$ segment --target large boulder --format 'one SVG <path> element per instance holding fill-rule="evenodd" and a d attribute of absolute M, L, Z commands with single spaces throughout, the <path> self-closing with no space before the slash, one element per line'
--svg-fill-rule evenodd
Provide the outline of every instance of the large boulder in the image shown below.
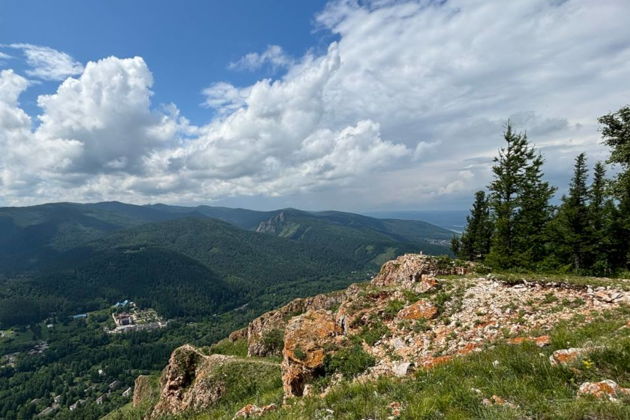
<path fill-rule="evenodd" d="M 385 263 L 378 274 L 372 281 L 373 285 L 382 287 L 385 286 L 396 286 L 405 289 L 409 289 L 421 293 L 425 292 L 436 285 L 435 276 L 440 275 L 449 275 L 454 274 L 463 275 L 470 271 L 471 265 L 460 266 L 449 261 L 421 254 L 406 254 Z"/>
<path fill-rule="evenodd" d="M 337 337 L 341 334 L 341 329 L 338 325 L 332 312 L 321 309 L 309 311 L 290 320 L 285 330 L 283 354 L 283 359 L 281 367 L 284 392 L 286 397 L 297 396 L 303 396 L 305 385 L 322 374 L 323 365 L 327 346 L 335 342 Z"/>

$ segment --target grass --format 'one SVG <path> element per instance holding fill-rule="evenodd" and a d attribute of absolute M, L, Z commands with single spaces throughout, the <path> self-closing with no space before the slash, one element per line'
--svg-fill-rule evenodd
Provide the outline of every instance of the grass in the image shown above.
<path fill-rule="evenodd" d="M 402 419 L 541 419 L 630 419 L 630 398 L 617 403 L 576 396 L 580 383 L 613 379 L 622 387 L 630 387 L 630 328 L 626 324 L 630 318 L 630 307 L 623 306 L 617 309 L 597 314 L 591 322 L 584 324 L 584 317 L 577 316 L 551 329 L 551 346 L 540 348 L 531 343 L 516 345 L 498 343 L 479 353 L 472 353 L 428 370 L 419 370 L 414 376 L 403 378 L 382 377 L 375 381 L 361 384 L 345 379 L 324 397 L 307 397 L 290 400 L 289 404 L 265 415 L 264 419 L 307 419 L 330 418 L 348 420 L 368 418 L 384 419 L 392 415 L 389 406 L 393 401 L 402 403 Z M 278 367 L 268 366 L 261 369 L 253 365 L 245 364 L 214 376 L 226 382 L 229 392 L 215 407 L 202 413 L 188 413 L 177 418 L 200 420 L 215 419 L 231 419 L 238 410 L 248 403 L 262 405 L 273 403 L 282 406 L 282 386 Z M 349 378 L 372 363 L 357 345 L 345 349 L 335 357 L 328 357 L 326 364 L 328 373 L 342 372 Z M 554 350 L 587 345 L 601 346 L 573 366 L 551 366 L 548 358 Z M 434 295 L 434 301 L 449 310 L 464 295 L 464 289 L 455 284 Z M 527 281 L 564 282 L 581 286 L 587 284 L 599 286 L 595 281 L 569 276 L 528 276 Z M 365 327 L 356 340 L 374 343 L 387 332 L 377 323 Z M 244 343 L 230 343 L 225 340 L 213 346 L 212 353 L 243 355 Z M 484 405 L 482 401 L 495 395 L 503 398 L 515 406 Z M 141 418 L 137 409 L 126 407 L 120 413 L 130 410 L 128 417 L 111 417 L 111 420 Z M 519 282 L 522 275 L 504 274 L 504 281 Z M 575 302 L 556 302 L 567 307 Z"/>
<path fill-rule="evenodd" d="M 576 390 L 582 382 L 611 379 L 626 387 L 630 387 L 630 330 L 622 328 L 630 315 L 630 310 L 626 308 L 602 314 L 596 321 L 580 327 L 571 322 L 560 325 L 552 331 L 552 346 L 541 349 L 530 343 L 517 346 L 502 344 L 480 353 L 474 353 L 427 371 L 420 371 L 411 379 L 382 378 L 373 383 L 361 384 L 345 382 L 324 398 L 306 398 L 294 401 L 292 406 L 268 415 L 264 419 L 314 419 L 327 409 L 334 410 L 334 419 L 388 418 L 391 414 L 387 406 L 394 401 L 403 403 L 402 419 L 432 419 L 436 418 L 457 419 L 520 419 L 526 417 L 541 419 L 630 419 L 630 401 L 615 403 L 587 398 L 576 398 Z M 556 367 L 549 365 L 548 356 L 556 349 L 582 345 L 589 342 L 606 345 L 606 349 L 590 353 L 588 362 L 572 367 Z M 497 395 L 515 404 L 517 408 L 483 405 L 482 399 Z"/>
<path fill-rule="evenodd" d="M 616 278 L 594 277 L 582 276 L 567 274 L 545 274 L 529 273 L 525 274 L 521 273 L 500 272 L 494 274 L 496 279 L 510 284 L 519 283 L 524 280 L 528 282 L 535 282 L 543 284 L 554 283 L 563 283 L 578 287 L 585 287 L 589 286 L 594 287 L 614 287 L 628 291 L 630 290 L 630 279 L 626 278 Z"/>

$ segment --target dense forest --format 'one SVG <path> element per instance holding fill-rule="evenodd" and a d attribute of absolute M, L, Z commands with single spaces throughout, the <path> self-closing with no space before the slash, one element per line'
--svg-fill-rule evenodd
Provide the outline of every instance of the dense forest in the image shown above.
<path fill-rule="evenodd" d="M 466 228 L 461 237 L 452 239 L 452 248 L 459 257 L 469 260 L 482 262 L 495 269 L 555 271 L 608 276 L 620 274 L 630 268 L 630 107 L 623 107 L 619 111 L 602 116 L 599 120 L 603 141 L 610 149 L 610 157 L 606 163 L 598 162 L 594 165 L 592 178 L 589 183 L 589 168 L 586 155 L 582 152 L 576 157 L 573 175 L 566 195 L 562 196 L 560 205 L 553 205 L 551 201 L 557 189 L 544 180 L 543 157 L 529 142 L 525 133 L 515 133 L 508 122 L 504 135 L 506 144 L 494 160 L 493 179 L 486 191 L 477 191 Z M 610 166 L 613 172 L 615 177 L 606 177 Z"/>

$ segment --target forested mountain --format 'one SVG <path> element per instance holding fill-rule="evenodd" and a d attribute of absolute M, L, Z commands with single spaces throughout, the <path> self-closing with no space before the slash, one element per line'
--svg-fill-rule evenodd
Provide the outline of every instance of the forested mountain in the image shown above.
<path fill-rule="evenodd" d="M 228 310 L 265 295 L 270 304 L 278 304 L 289 298 L 330 288 L 331 277 L 350 281 L 349 273 L 374 269 L 385 260 L 401 253 L 421 250 L 433 254 L 449 254 L 448 248 L 441 243 L 451 235 L 448 231 L 423 222 L 375 219 L 347 213 L 333 212 L 310 213 L 297 210 L 282 210 L 268 212 L 200 206 L 194 208 L 160 205 L 140 206 L 114 202 L 89 204 L 59 203 L 29 207 L 0 209 L 0 282 L 3 286 L 0 292 L 0 323 L 6 325 L 32 322 L 53 313 L 73 313 L 95 309 L 124 298 L 130 298 L 155 308 L 168 317 L 207 315 Z"/>
<path fill-rule="evenodd" d="M 245 230 L 256 230 L 262 222 L 269 220 L 281 213 L 299 214 L 302 224 L 310 226 L 311 235 L 318 235 L 324 232 L 361 237 L 370 240 L 380 240 L 415 243 L 419 249 L 428 253 L 448 253 L 448 247 L 436 247 L 428 243 L 449 239 L 451 235 L 449 231 L 424 222 L 396 220 L 381 220 L 348 213 L 332 212 L 313 213 L 294 210 L 279 210 L 267 212 L 219 207 L 201 206 L 193 207 L 169 206 L 161 204 L 141 206 L 116 202 L 104 202 L 89 204 L 65 203 L 54 203 L 28 207 L 12 207 L 0 208 L 0 273 L 13 273 L 45 267 L 66 251 L 104 237 L 113 232 L 153 222 L 160 222 L 191 217 L 222 220 Z"/>

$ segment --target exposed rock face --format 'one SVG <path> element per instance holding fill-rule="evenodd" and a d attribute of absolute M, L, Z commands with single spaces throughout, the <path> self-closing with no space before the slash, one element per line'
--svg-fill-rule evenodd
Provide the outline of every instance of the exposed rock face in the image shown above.
<path fill-rule="evenodd" d="M 438 312 L 438 308 L 428 300 L 423 299 L 415 303 L 400 310 L 397 315 L 397 318 L 405 320 L 409 320 L 430 319 L 434 317 Z"/>
<path fill-rule="evenodd" d="M 285 396 L 303 396 L 305 385 L 320 374 L 319 370 L 323 367 L 324 358 L 326 353 L 325 348 L 327 344 L 335 342 L 335 338 L 342 332 L 337 324 L 332 312 L 320 309 L 309 311 L 292 319 L 287 326 L 285 331 L 282 368 L 282 379 Z"/>
<path fill-rule="evenodd" d="M 397 286 L 401 288 L 414 290 L 420 293 L 424 293 L 435 285 L 435 276 L 440 275 L 460 274 L 461 275 L 465 274 L 471 270 L 472 266 L 453 266 L 449 265 L 441 266 L 440 261 L 434 257 L 427 256 L 420 254 L 406 254 L 394 260 L 386 262 L 382 267 L 378 275 L 372 280 L 372 284 L 376 286 Z"/>
<path fill-rule="evenodd" d="M 218 382 L 212 383 L 202 382 L 204 371 L 211 369 L 214 365 L 228 362 L 231 358 L 227 356 L 219 355 L 204 356 L 197 348 L 190 345 L 185 345 L 178 348 L 172 353 L 167 366 L 163 372 L 160 381 L 160 393 L 159 400 L 150 416 L 154 418 L 165 415 L 174 415 L 189 409 L 197 410 L 208 407 L 220 399 L 225 391 L 224 383 Z"/>
<path fill-rule="evenodd" d="M 286 220 L 286 216 L 283 210 L 278 214 L 265 221 L 260 222 L 257 228 L 256 227 L 256 232 L 263 233 L 267 233 L 278 234 L 282 229 L 284 225 Z"/>
<path fill-rule="evenodd" d="M 295 299 L 279 309 L 265 313 L 252 321 L 246 328 L 246 334 L 248 342 L 248 356 L 264 356 L 280 354 L 282 350 L 282 341 L 281 336 L 290 318 L 303 313 L 308 310 L 329 309 L 339 304 L 343 296 L 341 293 L 330 293 L 317 295 L 309 298 L 301 298 Z M 274 335 L 280 335 L 280 343 L 275 343 L 276 340 L 272 339 Z"/>
<path fill-rule="evenodd" d="M 134 407 L 138 407 L 140 404 L 151 396 L 151 390 L 150 377 L 145 375 L 140 375 L 135 379 L 133 393 L 132 403 Z"/>

